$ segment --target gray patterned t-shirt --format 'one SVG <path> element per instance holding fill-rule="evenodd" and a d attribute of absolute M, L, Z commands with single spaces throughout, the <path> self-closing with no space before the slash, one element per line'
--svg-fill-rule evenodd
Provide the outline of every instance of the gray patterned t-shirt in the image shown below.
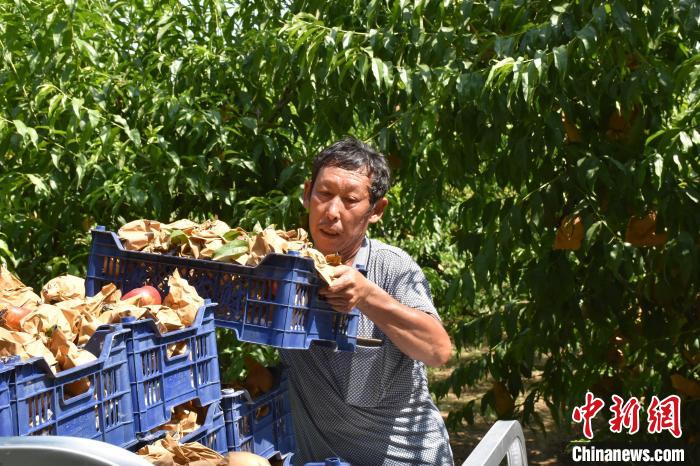
<path fill-rule="evenodd" d="M 337 352 L 328 347 L 314 345 L 308 350 L 281 350 L 282 361 L 289 367 L 290 397 L 297 447 L 294 461 L 297 466 L 336 455 L 354 466 L 393 465 L 454 465 L 447 432 L 439 411 L 430 397 L 424 364 L 405 355 L 365 316 L 361 314 L 357 337 L 380 339 L 384 343 L 380 346 L 358 346 L 356 352 Z M 378 285 L 398 301 L 409 307 L 421 310 L 439 318 L 433 304 L 427 281 L 419 266 L 402 250 L 375 240 L 365 240 L 355 260 L 366 265 L 368 279 Z"/>

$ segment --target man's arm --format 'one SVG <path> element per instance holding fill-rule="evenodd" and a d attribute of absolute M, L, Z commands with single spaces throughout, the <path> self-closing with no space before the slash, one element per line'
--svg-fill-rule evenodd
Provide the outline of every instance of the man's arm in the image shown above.
<path fill-rule="evenodd" d="M 411 308 L 399 302 L 377 285 L 373 283 L 352 267 L 338 266 L 335 272 L 333 284 L 320 292 L 334 309 L 341 312 L 348 312 L 356 306 L 405 354 L 430 366 L 440 366 L 446 363 L 451 356 L 452 350 L 451 342 L 447 333 L 439 320 L 423 311 Z"/>

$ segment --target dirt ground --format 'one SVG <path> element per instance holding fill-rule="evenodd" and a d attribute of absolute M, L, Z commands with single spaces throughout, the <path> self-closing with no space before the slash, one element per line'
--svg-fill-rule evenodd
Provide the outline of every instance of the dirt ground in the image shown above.
<path fill-rule="evenodd" d="M 547 434 L 543 434 L 539 429 L 536 430 L 527 426 L 522 426 L 526 441 L 528 464 L 548 466 L 562 464 L 564 463 L 562 453 L 569 439 L 566 435 L 556 428 L 553 420 L 544 402 L 539 402 L 536 406 L 537 411 L 541 416 L 546 428 Z M 496 419 L 485 419 L 477 413 L 475 417 L 475 422 L 472 426 L 467 425 L 457 430 L 450 430 L 449 435 L 456 465 L 460 466 L 493 424 Z M 480 399 L 491 387 L 490 383 L 486 382 L 471 387 L 465 388 L 458 399 L 451 391 L 447 397 L 438 401 L 437 405 L 446 420 L 450 410 L 463 406 L 473 399 Z M 455 359 L 444 368 L 429 370 L 430 381 L 442 380 L 449 375 L 457 360 Z M 520 398 L 516 403 L 524 401 Z"/>

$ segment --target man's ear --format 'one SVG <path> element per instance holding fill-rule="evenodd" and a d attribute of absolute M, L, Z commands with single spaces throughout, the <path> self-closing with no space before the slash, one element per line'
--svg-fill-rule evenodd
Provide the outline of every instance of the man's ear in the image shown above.
<path fill-rule="evenodd" d="M 369 223 L 372 224 L 379 222 L 383 215 L 385 209 L 388 204 L 388 199 L 383 198 L 377 201 L 372 211 L 372 213 L 369 219 Z"/>
<path fill-rule="evenodd" d="M 304 208 L 308 210 L 310 207 L 310 199 L 312 188 L 312 186 L 311 181 L 308 180 L 304 182 L 303 200 L 302 198 L 302 200 Z"/>

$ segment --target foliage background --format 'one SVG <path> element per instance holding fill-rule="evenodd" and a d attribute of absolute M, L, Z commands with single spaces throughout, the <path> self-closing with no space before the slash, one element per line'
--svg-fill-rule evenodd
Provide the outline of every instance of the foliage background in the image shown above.
<path fill-rule="evenodd" d="M 457 349 L 481 347 L 483 357 L 461 361 L 445 383 L 432 387 L 439 397 L 485 378 L 502 383 L 511 396 L 525 395 L 525 402 L 500 415 L 538 422 L 533 403 L 542 398 L 563 425 L 589 388 L 599 395 L 649 396 L 677 393 L 669 376 L 679 374 L 695 384 L 700 378 L 700 177 L 700 5 L 693 1 L 437 1 L 433 0 L 275 1 L 19 0 L 0 4 L 0 257 L 34 287 L 60 273 L 84 274 L 91 227 L 99 223 L 113 229 L 134 218 L 203 220 L 211 215 L 248 228 L 257 221 L 288 226 L 304 224 L 300 193 L 313 154 L 334 140 L 351 133 L 372 143 L 387 155 L 396 174 L 389 213 L 373 234 L 407 249 L 423 266 Z M 653 247 L 635 247 L 624 239 L 630 217 L 657 212 L 656 233 L 666 233 L 669 240 Z M 580 249 L 552 249 L 561 221 L 577 217 L 584 227 Z M 697 440 L 700 401 L 683 392 L 685 441 Z M 491 391 L 483 400 L 449 416 L 453 426 L 473 419 L 475 412 L 491 413 L 500 396 Z M 536 372 L 542 376 L 526 389 L 524 383 Z"/>

